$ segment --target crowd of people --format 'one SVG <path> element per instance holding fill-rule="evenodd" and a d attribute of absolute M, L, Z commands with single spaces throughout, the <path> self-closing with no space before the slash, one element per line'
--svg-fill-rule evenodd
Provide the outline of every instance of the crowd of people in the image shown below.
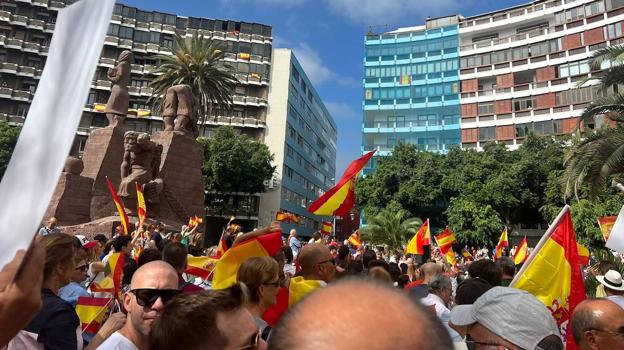
<path fill-rule="evenodd" d="M 180 233 L 166 233 L 166 227 L 160 223 L 139 227 L 129 235 L 123 235 L 120 228 L 112 237 L 97 234 L 90 240 L 82 235 L 66 235 L 52 218 L 41 230 L 29 253 L 20 252 L 0 273 L 0 348 L 15 349 L 101 349 L 105 350 L 216 349 L 564 349 L 564 336 L 572 336 L 580 349 L 624 349 L 624 283 L 616 265 L 609 261 L 595 262 L 587 273 L 594 273 L 600 284 L 596 291 L 597 297 L 580 303 L 570 318 L 572 334 L 562 334 L 550 310 L 534 296 L 524 291 L 508 287 L 518 270 L 512 259 L 506 255 L 493 261 L 488 249 L 471 249 L 472 255 L 461 257 L 454 267 L 433 246 L 429 257 L 406 255 L 380 246 L 354 245 L 317 234 L 309 240 L 299 238 L 295 229 L 291 230 L 281 249 L 273 256 L 250 257 L 240 263 L 233 286 L 218 290 L 212 289 L 210 280 L 186 274 L 189 254 L 214 256 L 220 248 L 202 249 L 197 246 L 201 239 L 195 228 L 183 227 Z M 107 296 L 114 300 L 116 296 L 93 288 L 109 274 L 106 263 L 117 253 L 124 256 L 120 296 L 95 333 L 87 333 L 76 312 L 76 304 L 80 297 Z M 280 227 L 276 221 L 269 229 L 244 233 L 234 224 L 229 225 L 222 238 L 225 250 Z M 16 271 L 24 259 L 28 259 L 14 279 Z"/>

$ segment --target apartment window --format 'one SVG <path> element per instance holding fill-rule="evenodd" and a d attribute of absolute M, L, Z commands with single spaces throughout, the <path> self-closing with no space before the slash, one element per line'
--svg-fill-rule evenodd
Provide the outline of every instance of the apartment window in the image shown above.
<path fill-rule="evenodd" d="M 599 14 L 604 13 L 605 9 L 604 2 L 602 1 L 597 1 L 590 4 L 585 5 L 585 15 L 589 17 L 590 16 Z"/>
<path fill-rule="evenodd" d="M 556 135 L 559 135 L 564 133 L 563 128 L 563 120 L 554 120 L 552 121 L 553 125 L 553 131 L 552 133 Z"/>
<path fill-rule="evenodd" d="M 529 47 L 527 46 L 522 47 L 514 48 L 512 52 L 513 60 L 517 60 L 522 59 L 529 57 Z"/>
<path fill-rule="evenodd" d="M 604 35 L 606 39 L 610 39 L 617 38 L 622 36 L 622 26 L 621 21 L 617 23 L 608 25 L 604 28 Z"/>
<path fill-rule="evenodd" d="M 110 24 L 108 30 L 107 34 L 109 35 L 118 36 L 119 34 L 119 30 L 120 26 L 117 24 Z"/>
<path fill-rule="evenodd" d="M 131 18 L 135 18 L 136 13 L 136 9 L 130 7 L 124 6 L 122 10 L 122 16 Z"/>
<path fill-rule="evenodd" d="M 136 42 L 142 43 L 146 43 L 150 42 L 150 32 L 140 31 L 138 30 L 134 32 L 134 39 L 132 39 Z"/>
<path fill-rule="evenodd" d="M 574 76 L 582 74 L 586 74 L 590 72 L 588 61 L 584 60 L 560 65 L 558 68 L 559 77 L 562 78 L 570 76 Z"/>
<path fill-rule="evenodd" d="M 530 50 L 530 55 L 531 57 L 535 57 L 545 55 L 549 53 L 549 43 L 547 42 L 542 42 L 531 45 Z"/>
<path fill-rule="evenodd" d="M 495 127 L 486 127 L 484 128 L 479 128 L 479 141 L 483 141 L 494 140 L 495 138 Z"/>
<path fill-rule="evenodd" d="M 534 123 L 533 127 L 534 131 L 537 135 L 550 135 L 554 133 L 554 130 L 552 120 L 546 120 L 548 121 L 534 122 Z"/>
<path fill-rule="evenodd" d="M 556 38 L 558 39 L 553 39 L 549 41 L 549 45 L 550 53 L 562 51 L 562 39 L 560 38 Z"/>
<path fill-rule="evenodd" d="M 487 102 L 485 103 L 479 103 L 478 106 L 478 113 L 480 116 L 483 115 L 489 115 L 494 113 L 493 102 Z"/>
<path fill-rule="evenodd" d="M 609 10 L 620 7 L 624 6 L 624 0 L 606 0 L 607 2 L 607 10 Z"/>
<path fill-rule="evenodd" d="M 535 104 L 535 99 L 533 98 L 527 98 L 525 99 L 520 99 L 514 100 L 514 112 L 528 110 L 533 108 Z"/>
<path fill-rule="evenodd" d="M 21 104 L 17 106 L 17 115 L 22 117 L 26 117 L 28 113 L 30 105 L 25 104 Z"/>
<path fill-rule="evenodd" d="M 173 46 L 173 39 L 170 37 L 164 37 L 162 41 L 162 46 L 166 47 L 171 49 Z"/>
<path fill-rule="evenodd" d="M 150 12 L 138 10 L 136 14 L 136 19 L 137 21 L 146 22 L 151 22 L 152 20 L 152 15 Z"/>
<path fill-rule="evenodd" d="M 121 26 L 119 28 L 119 37 L 125 39 L 133 39 L 133 37 L 134 29 L 129 27 Z"/>
<path fill-rule="evenodd" d="M 532 128 L 532 124 L 530 123 L 525 123 L 523 124 L 516 124 L 516 128 L 515 126 L 516 132 L 516 136 L 517 138 L 521 138 L 526 137 L 526 136 Z"/>

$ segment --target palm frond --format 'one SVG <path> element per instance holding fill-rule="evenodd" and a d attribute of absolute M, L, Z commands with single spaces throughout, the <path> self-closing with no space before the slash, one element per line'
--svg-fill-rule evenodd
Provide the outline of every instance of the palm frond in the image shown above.
<path fill-rule="evenodd" d="M 577 123 L 577 128 L 579 128 L 582 124 L 586 125 L 592 122 L 597 115 L 611 113 L 620 114 L 624 113 L 624 93 L 619 93 L 617 94 L 598 98 L 588 105 L 581 115 Z"/>
<path fill-rule="evenodd" d="M 593 54 L 589 61 L 589 64 L 592 71 L 600 70 L 603 62 L 610 62 L 614 65 L 624 63 L 624 45 L 616 45 L 614 46 L 609 46 L 596 51 Z"/>

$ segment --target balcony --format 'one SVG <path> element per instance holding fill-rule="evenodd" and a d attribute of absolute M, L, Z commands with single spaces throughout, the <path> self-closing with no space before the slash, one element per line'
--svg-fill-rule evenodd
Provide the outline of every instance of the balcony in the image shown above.
<path fill-rule="evenodd" d="M 150 28 L 148 28 L 152 31 L 162 31 L 162 25 L 157 23 L 150 23 Z"/>
<path fill-rule="evenodd" d="M 165 33 L 174 34 L 175 32 L 175 26 L 171 25 L 164 24 L 166 25 L 162 25 L 162 32 Z"/>
<path fill-rule="evenodd" d="M 253 42 L 264 43 L 264 41 L 265 41 L 263 36 L 255 34 L 252 34 L 251 39 Z"/>
<path fill-rule="evenodd" d="M 233 103 L 236 104 L 245 104 L 245 96 L 238 95 L 234 95 L 236 96 L 233 96 Z"/>
<path fill-rule="evenodd" d="M 150 26 L 149 23 L 137 21 L 135 25 L 135 28 L 138 29 L 142 29 L 148 31 L 149 31 Z"/>
<path fill-rule="evenodd" d="M 251 41 L 251 35 L 249 34 L 240 33 L 238 36 L 238 39 L 241 41 Z"/>
<path fill-rule="evenodd" d="M 3 21 L 10 22 L 11 18 L 11 13 L 7 11 L 0 11 L 0 21 Z"/>
<path fill-rule="evenodd" d="M 23 76 L 27 76 L 34 77 L 37 71 L 37 69 L 33 67 L 27 66 L 19 66 L 17 72 L 17 74 Z"/>
<path fill-rule="evenodd" d="M 122 19 L 121 24 L 126 26 L 135 27 L 136 21 L 134 18 L 124 17 L 122 17 Z"/>
<path fill-rule="evenodd" d="M 47 46 L 40 46 L 39 54 L 40 53 L 42 55 L 47 56 L 49 49 L 49 47 Z"/>
<path fill-rule="evenodd" d="M 133 46 L 133 42 L 131 40 L 123 39 L 119 39 L 118 46 L 121 48 L 126 48 L 131 50 Z"/>
<path fill-rule="evenodd" d="M 41 20 L 33 19 L 29 19 L 27 27 L 41 30 L 43 31 L 45 27 L 45 22 Z"/>
<path fill-rule="evenodd" d="M 140 87 L 132 86 L 128 86 L 127 89 L 128 89 L 128 93 L 132 95 L 140 95 Z"/>
<path fill-rule="evenodd" d="M 159 53 L 159 45 L 151 43 L 148 43 L 146 46 L 146 48 L 147 52 L 158 53 Z"/>
<path fill-rule="evenodd" d="M 22 48 L 22 50 L 28 52 L 39 53 L 40 47 L 40 46 L 42 46 L 37 43 L 28 42 L 24 42 Z"/>
<path fill-rule="evenodd" d="M 18 67 L 18 65 L 14 63 L 13 63 L 4 62 L 0 63 L 0 72 L 11 73 L 17 73 Z"/>
<path fill-rule="evenodd" d="M 27 26 L 28 22 L 28 18 L 26 16 L 16 15 L 12 15 L 11 23 L 16 25 Z"/>
<path fill-rule="evenodd" d="M 123 17 L 121 15 L 113 14 L 111 18 L 111 22 L 117 23 L 120 24 L 122 20 Z"/>
<path fill-rule="evenodd" d="M 31 99 L 33 94 L 29 91 L 19 90 L 14 90 L 13 93 L 13 99 L 23 101 L 30 101 Z"/>
<path fill-rule="evenodd" d="M 9 98 L 11 98 L 13 91 L 13 89 L 12 88 L 4 87 L 0 87 L 0 97 Z"/>
<path fill-rule="evenodd" d="M 102 66 L 111 67 L 111 68 L 115 66 L 115 59 L 103 57 L 101 57 L 99 61 L 99 64 Z"/>
<path fill-rule="evenodd" d="M 33 5 L 47 8 L 48 6 L 48 0 L 32 0 L 32 3 Z"/>
<path fill-rule="evenodd" d="M 148 74 L 152 72 L 152 71 L 156 69 L 156 66 L 152 65 L 144 65 L 143 68 L 143 72 L 144 74 Z"/>
<path fill-rule="evenodd" d="M 19 39 L 11 38 L 7 38 L 5 41 L 5 46 L 10 48 L 21 49 L 23 41 Z"/>
<path fill-rule="evenodd" d="M 48 7 L 52 10 L 59 10 L 63 8 L 64 8 L 64 4 L 62 2 L 58 1 L 50 0 L 49 3 Z"/>
<path fill-rule="evenodd" d="M 140 94 L 142 95 L 151 96 L 153 92 L 153 88 L 149 87 L 141 87 L 140 90 Z"/>
<path fill-rule="evenodd" d="M 110 90 L 112 85 L 112 84 L 110 81 L 106 80 L 98 80 L 92 83 L 94 84 L 91 85 L 94 85 L 96 89 Z"/>
<path fill-rule="evenodd" d="M 44 29 L 44 31 L 48 33 L 52 33 L 54 32 L 55 24 L 53 23 L 46 23 Z"/>
<path fill-rule="evenodd" d="M 107 35 L 105 38 L 104 43 L 110 45 L 115 46 L 119 45 L 118 44 L 119 39 L 116 37 Z"/>
<path fill-rule="evenodd" d="M 139 74 L 143 73 L 143 66 L 141 65 L 135 64 L 131 64 L 131 72 L 135 73 L 139 73 Z"/>

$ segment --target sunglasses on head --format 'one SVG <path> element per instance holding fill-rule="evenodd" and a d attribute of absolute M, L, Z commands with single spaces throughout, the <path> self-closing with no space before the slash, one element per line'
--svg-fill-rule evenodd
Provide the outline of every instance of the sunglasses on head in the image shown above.
<path fill-rule="evenodd" d="M 180 293 L 180 291 L 176 289 L 134 289 L 129 291 L 136 296 L 137 304 L 143 307 L 151 307 L 157 300 L 160 297 L 163 304 L 167 303 L 167 302 Z"/>

